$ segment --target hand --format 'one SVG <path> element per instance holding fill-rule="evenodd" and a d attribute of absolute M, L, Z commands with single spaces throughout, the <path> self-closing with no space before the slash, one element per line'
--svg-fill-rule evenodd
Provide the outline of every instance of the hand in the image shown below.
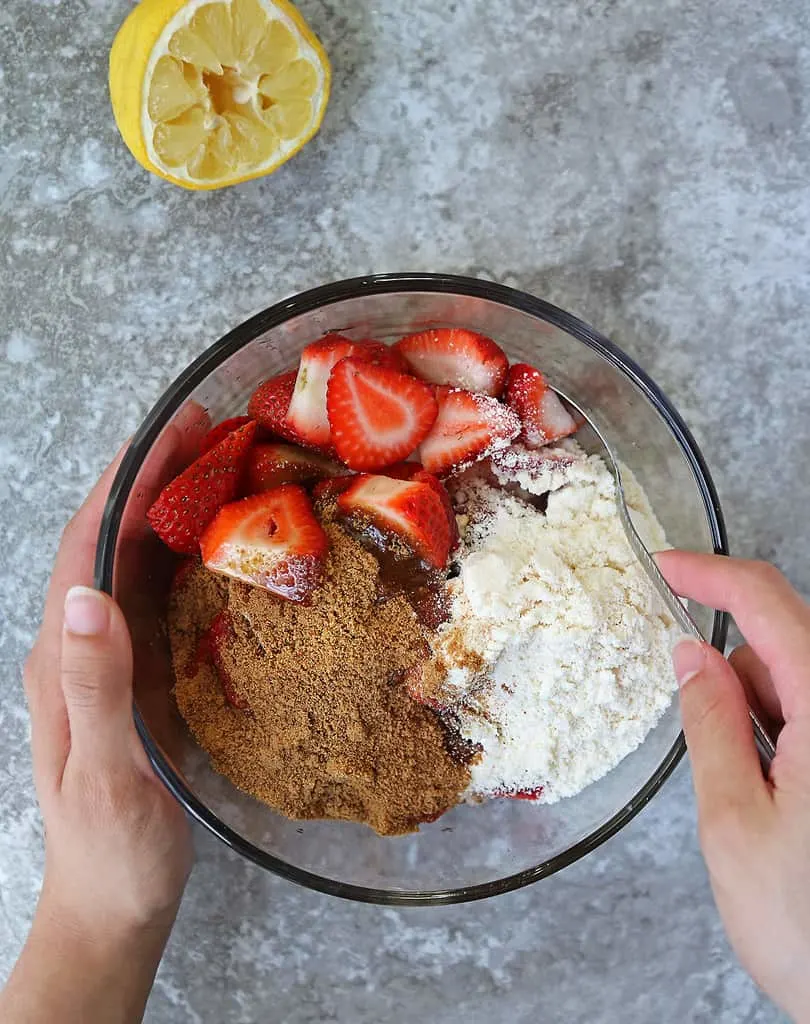
<path fill-rule="evenodd" d="M 810 1022 L 810 608 L 772 565 L 670 550 L 656 556 L 660 569 L 676 592 L 711 607 L 731 612 L 747 641 L 726 660 L 712 646 L 683 639 L 672 655 L 680 685 L 683 724 L 692 763 L 698 807 L 700 838 L 718 908 L 732 944 L 744 966 L 769 995 L 799 1022 Z M 748 715 L 747 700 L 779 733 L 776 756 L 768 780 L 763 779 Z"/>
<path fill-rule="evenodd" d="M 31 713 L 35 783 L 45 826 L 45 879 L 31 937 L 0 1003 L 0 1016 L 9 1021 L 138 1020 L 171 926 L 191 867 L 190 829 L 183 812 L 153 772 L 137 734 L 132 715 L 132 653 L 123 613 L 109 597 L 89 588 L 102 509 L 117 466 L 116 460 L 64 532 L 47 597 L 43 625 L 23 674 Z M 47 985 L 39 986 L 38 959 L 44 958 L 39 971 L 47 970 Z M 76 974 L 81 993 L 70 992 L 70 973 Z M 59 963 L 64 963 L 65 984 L 59 983 Z"/>

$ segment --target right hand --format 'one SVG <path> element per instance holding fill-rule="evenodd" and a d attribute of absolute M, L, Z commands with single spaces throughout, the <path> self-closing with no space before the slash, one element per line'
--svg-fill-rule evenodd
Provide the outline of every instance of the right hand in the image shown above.
<path fill-rule="evenodd" d="M 676 592 L 711 607 L 731 612 L 747 642 L 726 659 L 710 645 L 683 639 L 672 654 L 681 689 L 683 726 L 691 759 L 698 806 L 700 838 L 718 908 L 730 940 L 743 965 L 768 994 L 799 1023 L 810 1022 L 810 608 L 775 568 L 769 564 L 672 550 L 655 556 L 662 572 Z M 747 700 L 779 734 L 776 757 L 768 780 L 763 779 L 748 714 Z"/>

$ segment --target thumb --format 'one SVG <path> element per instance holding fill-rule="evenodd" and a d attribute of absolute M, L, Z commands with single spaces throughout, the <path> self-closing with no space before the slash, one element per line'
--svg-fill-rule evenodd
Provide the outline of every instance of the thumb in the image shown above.
<path fill-rule="evenodd" d="M 87 587 L 75 586 L 68 591 L 65 601 L 61 659 L 61 683 L 69 722 L 71 758 L 91 762 L 96 766 L 110 765 L 131 755 L 132 713 L 132 653 L 128 630 L 120 609 L 107 595 Z"/>
<path fill-rule="evenodd" d="M 680 689 L 682 721 L 691 760 L 699 814 L 704 821 L 711 820 L 728 808 L 755 812 L 759 804 L 768 797 L 768 788 L 763 778 L 756 749 L 743 686 L 733 669 L 719 651 L 707 644 L 686 637 L 678 643 L 673 652 L 673 662 Z"/>

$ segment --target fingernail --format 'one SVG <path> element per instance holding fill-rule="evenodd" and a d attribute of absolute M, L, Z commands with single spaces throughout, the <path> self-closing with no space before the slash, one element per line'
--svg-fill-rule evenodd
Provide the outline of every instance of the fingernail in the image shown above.
<path fill-rule="evenodd" d="M 697 674 L 703 670 L 706 660 L 706 653 L 703 644 L 690 637 L 685 637 L 678 641 L 672 652 L 672 656 L 675 674 L 681 688 Z"/>
<path fill-rule="evenodd" d="M 89 637 L 98 636 L 106 632 L 109 624 L 109 611 L 106 600 L 100 592 L 84 586 L 75 586 L 69 590 L 66 596 L 64 610 L 64 627 L 67 631 L 77 635 Z"/>

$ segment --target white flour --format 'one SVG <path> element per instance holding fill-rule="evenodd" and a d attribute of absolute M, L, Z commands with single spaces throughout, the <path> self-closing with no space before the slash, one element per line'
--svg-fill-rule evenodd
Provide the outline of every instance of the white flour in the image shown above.
<path fill-rule="evenodd" d="M 484 747 L 482 758 L 473 766 L 469 796 L 543 788 L 541 800 L 549 803 L 576 793 L 603 775 L 640 744 L 668 706 L 676 687 L 669 652 L 680 631 L 659 601 L 630 550 L 617 515 L 611 475 L 599 457 L 587 457 L 571 442 L 551 452 L 553 472 L 527 472 L 519 457 L 512 467 L 503 459 L 496 471 L 501 483 L 519 478 L 521 486 L 538 494 L 552 487 L 545 516 L 530 504 L 474 477 L 462 478 L 455 488 L 454 501 L 469 513 L 460 517 L 464 545 L 459 561 L 461 574 L 453 583 L 453 615 L 434 640 L 434 652 L 447 673 L 446 692 L 459 713 L 462 735 Z M 665 536 L 637 482 L 627 478 L 627 498 L 644 541 L 654 550 L 666 547 Z"/>

